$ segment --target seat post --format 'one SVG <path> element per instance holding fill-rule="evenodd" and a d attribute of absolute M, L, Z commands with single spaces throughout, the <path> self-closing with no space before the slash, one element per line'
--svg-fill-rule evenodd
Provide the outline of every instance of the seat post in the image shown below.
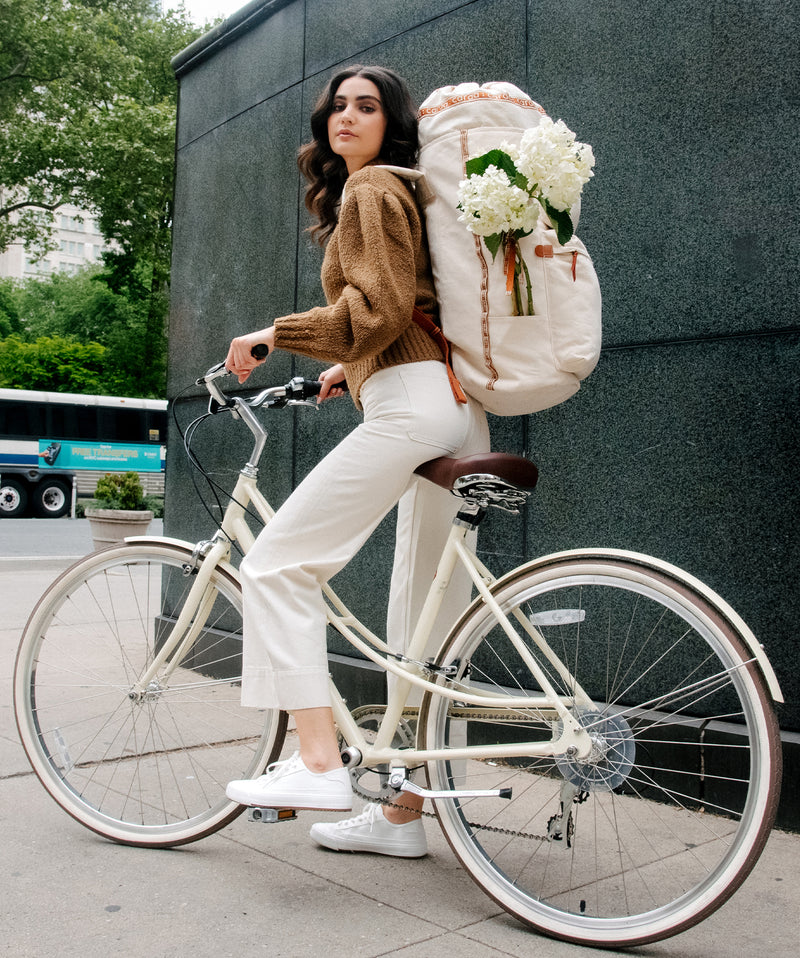
<path fill-rule="evenodd" d="M 486 501 L 482 502 L 468 497 L 462 504 L 453 520 L 454 525 L 471 529 L 476 529 L 483 520 L 486 515 L 488 508 Z"/>

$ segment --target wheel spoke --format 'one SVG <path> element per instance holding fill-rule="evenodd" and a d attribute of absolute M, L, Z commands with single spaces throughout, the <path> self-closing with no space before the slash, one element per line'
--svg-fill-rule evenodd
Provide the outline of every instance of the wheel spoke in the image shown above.
<path fill-rule="evenodd" d="M 286 717 L 240 706 L 241 641 L 241 599 L 237 581 L 218 570 L 212 575 L 213 605 L 184 660 L 140 692 L 136 687 L 161 647 L 188 596 L 193 579 L 182 574 L 188 552 L 169 546 L 127 546 L 88 557 L 61 577 L 38 606 L 22 640 L 15 678 L 15 704 L 25 747 L 37 774 L 56 800 L 87 826 L 117 841 L 148 845 L 173 845 L 200 838 L 228 822 L 240 810 L 223 794 L 228 780 L 259 774 L 279 753 Z"/>
<path fill-rule="evenodd" d="M 592 752 L 583 758 L 563 756 L 428 764 L 431 787 L 512 788 L 512 799 L 437 802 L 437 814 L 460 860 L 476 879 L 506 909 L 537 929 L 578 942 L 626 946 L 660 939 L 692 925 L 708 908 L 709 894 L 718 905 L 742 879 L 762 848 L 773 814 L 776 777 L 770 770 L 778 748 L 776 723 L 764 686 L 753 676 L 752 658 L 719 607 L 662 574 L 617 560 L 564 560 L 561 574 L 529 572 L 497 587 L 499 604 L 512 622 L 521 612 L 570 671 L 550 661 L 531 636 L 525 638 L 527 651 L 570 704 L 579 686 L 595 703 L 572 706 L 574 715 L 592 739 Z M 457 687 L 491 688 L 496 696 L 530 693 L 541 703 L 542 690 L 488 608 L 476 607 L 436 658 L 437 667 L 458 666 Z M 520 748 L 559 739 L 562 727 L 541 708 L 498 710 L 498 721 L 428 694 L 421 710 L 426 747 L 520 743 Z M 738 847 L 745 851 L 744 862 L 730 853 Z"/>

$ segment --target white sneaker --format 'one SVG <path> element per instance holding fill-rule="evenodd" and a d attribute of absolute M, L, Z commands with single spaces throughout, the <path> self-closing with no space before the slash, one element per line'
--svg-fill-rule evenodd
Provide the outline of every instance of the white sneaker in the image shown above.
<path fill-rule="evenodd" d="M 321 773 L 314 773 L 306 767 L 297 751 L 289 759 L 269 765 L 267 773 L 255 779 L 231 781 L 226 788 L 227 797 L 244 805 L 260 807 L 346 811 L 352 809 L 352 791 L 349 773 L 344 767 Z"/>
<path fill-rule="evenodd" d="M 393 824 L 386 819 L 379 804 L 368 804 L 359 816 L 336 823 L 316 823 L 311 827 L 310 836 L 322 846 L 337 851 L 358 851 L 410 858 L 423 857 L 427 852 L 427 842 L 421 818 L 402 824 Z"/>

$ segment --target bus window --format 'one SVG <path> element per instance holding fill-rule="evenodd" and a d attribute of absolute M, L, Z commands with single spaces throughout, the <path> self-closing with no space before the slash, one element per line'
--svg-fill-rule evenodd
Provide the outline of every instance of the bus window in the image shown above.
<path fill-rule="evenodd" d="M 48 408 L 48 417 L 47 428 L 41 430 L 40 435 L 67 440 L 87 440 L 95 437 L 97 433 L 97 407 L 90 406 L 59 404 L 51 404 Z"/>
<path fill-rule="evenodd" d="M 32 435 L 44 435 L 46 431 L 46 410 L 42 406 L 8 400 L 2 400 L 0 404 L 0 435 L 10 438 L 26 438 Z"/>

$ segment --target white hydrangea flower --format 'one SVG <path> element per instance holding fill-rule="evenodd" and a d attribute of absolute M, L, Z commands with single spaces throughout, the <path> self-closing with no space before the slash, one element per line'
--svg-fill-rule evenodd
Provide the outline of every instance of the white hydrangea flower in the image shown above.
<path fill-rule="evenodd" d="M 569 210 L 578 199 L 585 183 L 592 177 L 595 158 L 590 144 L 576 142 L 575 135 L 562 120 L 554 121 L 549 117 L 543 117 L 538 126 L 525 131 L 517 148 L 505 143 L 500 147 L 511 155 L 516 167 L 528 180 L 532 189 L 535 185 L 542 196 L 557 210 Z"/>
<path fill-rule="evenodd" d="M 458 200 L 461 212 L 458 218 L 475 235 L 486 236 L 515 231 L 529 231 L 535 226 L 538 216 L 538 206 L 534 205 L 529 194 L 511 183 L 506 173 L 491 164 L 483 174 L 469 176 L 459 184 Z"/>
<path fill-rule="evenodd" d="M 578 199 L 586 182 L 592 177 L 595 159 L 590 145 L 575 142 L 575 134 L 560 120 L 556 122 L 544 116 L 538 126 L 524 132 L 518 146 L 505 141 L 497 148 L 470 159 L 466 167 L 473 172 L 459 183 L 458 198 L 459 219 L 471 233 L 482 236 L 489 251 L 496 257 L 502 247 L 506 256 L 507 290 L 514 298 L 514 315 L 522 315 L 526 304 L 529 315 L 533 313 L 532 288 L 528 269 L 516 240 L 535 229 L 542 206 L 547 211 L 560 243 L 566 243 L 572 235 L 573 228 L 569 212 Z M 528 301 L 524 304 L 519 285 L 524 274 Z"/>

